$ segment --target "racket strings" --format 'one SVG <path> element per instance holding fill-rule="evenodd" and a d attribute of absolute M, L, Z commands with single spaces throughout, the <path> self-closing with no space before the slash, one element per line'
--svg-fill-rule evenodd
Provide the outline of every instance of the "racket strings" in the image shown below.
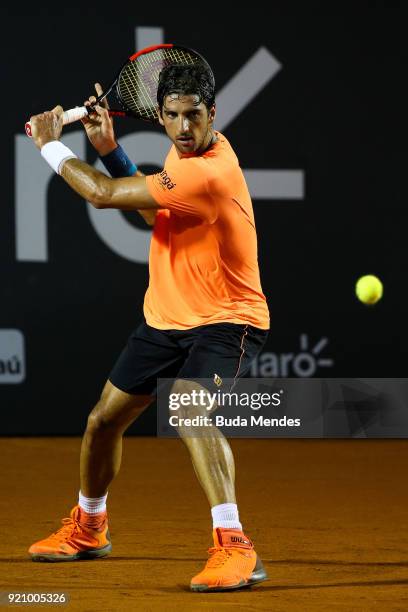
<path fill-rule="evenodd" d="M 139 85 L 139 88 L 135 91 L 139 96 L 140 104 L 150 118 L 155 118 L 155 107 L 154 92 L 157 86 L 159 74 L 163 66 L 161 57 L 159 57 L 159 67 L 154 74 L 154 66 L 158 60 L 153 57 L 154 53 L 153 53 L 140 56 L 140 60 L 136 65 L 136 61 L 129 64 L 129 69 L 128 73 L 131 77 L 128 81 L 128 87 L 131 89 L 132 84 Z M 157 56 L 158 52 L 154 52 Z M 148 88 L 150 84 L 150 92 Z"/>
<path fill-rule="evenodd" d="M 132 110 L 135 110 L 139 115 L 144 116 L 145 114 L 150 115 L 150 108 L 152 107 L 153 103 L 143 82 L 140 78 L 140 75 L 130 68 L 130 63 L 128 70 L 124 70 L 121 78 L 121 82 L 126 91 L 125 92 L 121 91 L 121 96 L 126 106 Z"/>
<path fill-rule="evenodd" d="M 156 112 L 155 110 L 156 104 L 155 100 L 147 88 L 150 84 L 150 90 L 153 90 L 154 97 L 157 89 L 157 85 L 160 72 L 165 64 L 166 54 L 157 52 L 150 54 L 146 54 L 139 57 L 139 63 L 133 62 L 130 64 L 126 80 L 127 91 L 131 98 L 139 110 L 140 106 L 144 109 L 148 117 L 152 119 L 155 118 Z M 174 60 L 176 54 L 171 54 Z M 158 59 L 152 56 L 159 55 Z M 135 84 L 136 86 L 135 91 L 133 91 Z M 128 76 L 130 72 L 130 79 Z"/>
<path fill-rule="evenodd" d="M 187 50 L 172 47 L 174 48 L 159 49 L 139 56 L 133 61 L 126 64 L 122 70 L 118 80 L 117 90 L 120 98 L 124 105 L 140 117 L 150 121 L 157 121 L 157 116 L 156 112 L 157 104 L 156 96 L 160 72 L 166 66 L 170 64 L 194 64 L 203 61 L 202 58 Z"/>
<path fill-rule="evenodd" d="M 141 91 L 143 95 L 143 99 L 147 102 L 146 108 L 147 112 L 152 114 L 154 119 L 156 116 L 156 100 L 155 100 L 160 72 L 164 66 L 163 61 L 164 59 L 161 53 L 159 58 L 155 59 L 152 54 L 147 54 L 140 56 L 140 65 L 135 67 L 133 62 L 132 66 L 134 73 L 138 67 L 140 74 Z"/>
<path fill-rule="evenodd" d="M 132 68 L 132 64 L 128 63 L 122 71 L 118 83 L 118 89 L 121 97 L 126 106 L 144 117 L 146 106 L 149 106 L 149 101 L 146 97 L 145 92 L 142 92 L 141 87 L 140 75 Z"/>
<path fill-rule="evenodd" d="M 145 81 L 145 73 L 147 69 L 146 60 L 137 65 L 133 62 L 126 65 L 120 78 L 119 87 L 122 82 L 125 90 L 124 92 L 120 87 L 120 94 L 124 102 L 131 110 L 135 110 L 141 116 L 150 119 L 155 118 L 155 103 L 147 88 Z"/>

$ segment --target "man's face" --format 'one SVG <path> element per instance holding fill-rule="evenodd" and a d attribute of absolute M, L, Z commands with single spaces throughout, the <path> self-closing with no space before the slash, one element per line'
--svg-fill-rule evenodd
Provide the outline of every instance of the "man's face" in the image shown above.
<path fill-rule="evenodd" d="M 207 148 L 211 140 L 212 134 L 212 128 L 215 115 L 215 107 L 208 110 L 203 102 L 198 103 L 198 95 L 188 95 L 180 96 L 177 94 L 171 94 L 165 97 L 161 114 L 159 111 L 159 121 L 164 127 L 167 134 L 176 147 L 180 154 L 199 153 Z"/>

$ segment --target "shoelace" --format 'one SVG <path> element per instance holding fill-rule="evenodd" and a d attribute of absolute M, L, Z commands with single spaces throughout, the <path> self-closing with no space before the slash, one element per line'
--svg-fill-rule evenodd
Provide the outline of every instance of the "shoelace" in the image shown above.
<path fill-rule="evenodd" d="M 81 531 L 81 526 L 75 521 L 70 517 L 68 518 L 63 518 L 62 521 L 63 526 L 49 537 L 53 539 L 53 540 L 58 541 L 65 540 L 67 535 L 72 535 Z"/>
<path fill-rule="evenodd" d="M 207 562 L 207 568 L 214 568 L 222 566 L 230 557 L 232 553 L 224 548 L 220 547 L 212 547 L 208 549 L 208 553 L 210 557 Z"/>

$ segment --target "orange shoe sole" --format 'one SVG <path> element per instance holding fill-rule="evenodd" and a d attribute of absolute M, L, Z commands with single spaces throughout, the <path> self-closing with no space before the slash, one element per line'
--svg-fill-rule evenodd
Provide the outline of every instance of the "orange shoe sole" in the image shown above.
<path fill-rule="evenodd" d="M 245 588 L 264 581 L 268 579 L 268 576 L 259 557 L 257 557 L 256 565 L 249 579 L 247 580 L 242 579 L 240 582 L 234 585 L 224 586 L 218 586 L 212 587 L 205 584 L 191 584 L 190 587 L 193 592 L 217 592 L 235 590 Z"/>
<path fill-rule="evenodd" d="M 84 551 L 79 551 L 78 553 L 71 555 L 56 554 L 38 553 L 30 553 L 32 561 L 39 562 L 64 562 L 80 560 L 87 560 L 99 558 L 109 555 L 112 550 L 112 545 L 109 543 L 103 547 L 95 549 L 91 549 Z"/>

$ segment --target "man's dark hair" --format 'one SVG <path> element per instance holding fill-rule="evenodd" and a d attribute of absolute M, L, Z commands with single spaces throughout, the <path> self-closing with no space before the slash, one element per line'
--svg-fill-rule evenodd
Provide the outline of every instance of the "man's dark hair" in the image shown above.
<path fill-rule="evenodd" d="M 162 110 L 163 104 L 165 97 L 171 94 L 186 95 L 197 95 L 199 100 L 197 104 L 203 102 L 208 110 L 215 104 L 215 85 L 213 75 L 209 67 L 202 63 L 197 63 L 192 65 L 168 65 L 160 72 L 157 93 L 157 100 L 160 111 Z"/>

